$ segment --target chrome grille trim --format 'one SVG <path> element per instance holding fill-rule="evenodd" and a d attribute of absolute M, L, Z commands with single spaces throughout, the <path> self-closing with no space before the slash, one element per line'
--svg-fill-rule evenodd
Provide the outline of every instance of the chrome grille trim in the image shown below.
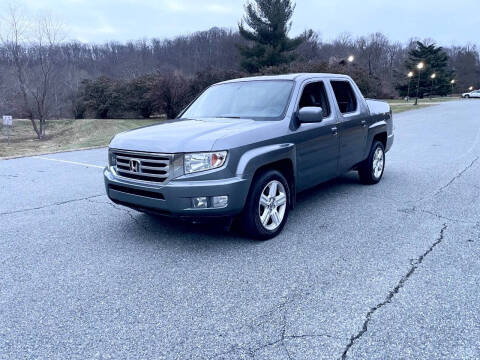
<path fill-rule="evenodd" d="M 126 178 L 133 181 L 147 182 L 159 184 L 166 183 L 174 174 L 170 171 L 174 158 L 174 154 L 163 154 L 155 153 L 139 152 L 115 149 L 110 149 L 111 156 L 114 156 L 115 162 L 113 169 L 118 176 Z M 138 172 L 133 171 L 130 167 L 131 160 L 139 162 Z"/>
<path fill-rule="evenodd" d="M 136 159 L 146 162 L 152 163 L 159 164 L 169 165 L 170 161 L 171 160 L 161 160 L 149 159 L 141 158 L 139 154 L 139 156 L 133 155 Z M 116 155 L 117 162 L 119 160 L 123 161 L 122 162 L 126 161 L 127 163 L 131 158 L 132 160 L 132 156 L 127 157 L 125 156 L 120 156 Z M 168 155 L 158 155 L 161 156 L 170 156 Z M 115 154 L 118 152 L 114 152 Z"/>

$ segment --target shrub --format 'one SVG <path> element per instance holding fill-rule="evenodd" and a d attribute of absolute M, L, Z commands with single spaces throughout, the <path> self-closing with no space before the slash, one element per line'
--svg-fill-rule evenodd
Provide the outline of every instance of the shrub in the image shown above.
<path fill-rule="evenodd" d="M 179 72 L 161 73 L 159 72 L 134 79 L 127 82 L 102 77 L 97 79 L 84 81 L 82 101 L 78 108 L 82 116 L 86 109 L 99 118 L 124 117 L 131 114 L 147 118 L 154 114 L 164 115 L 170 119 L 174 118 L 203 91 L 213 84 L 223 81 L 248 76 L 243 72 L 238 71 L 216 70 L 210 69 L 189 77 Z M 368 97 L 378 97 L 383 95 L 381 81 L 377 78 L 368 74 L 363 68 L 352 65 L 330 64 L 323 62 L 295 62 L 295 63 L 265 68 L 259 75 L 271 75 L 289 73 L 338 73 L 350 75 L 356 82 L 364 95 Z"/>
<path fill-rule="evenodd" d="M 82 82 L 82 98 L 85 109 L 94 113 L 95 117 L 102 119 L 117 117 L 122 114 L 125 109 L 123 105 L 125 99 L 119 82 L 106 77 L 101 77 L 94 80 L 86 80 Z"/>
<path fill-rule="evenodd" d="M 155 109 L 154 102 L 150 94 L 154 81 L 154 77 L 150 75 L 137 78 L 125 84 L 122 91 L 125 102 L 125 110 L 130 111 L 144 118 L 149 118 L 153 113 Z"/>

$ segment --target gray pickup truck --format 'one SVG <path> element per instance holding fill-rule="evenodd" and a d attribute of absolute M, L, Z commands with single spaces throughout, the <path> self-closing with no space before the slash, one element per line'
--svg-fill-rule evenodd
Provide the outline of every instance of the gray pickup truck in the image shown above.
<path fill-rule="evenodd" d="M 148 213 L 195 219 L 209 218 L 220 224 L 221 218 L 238 219 L 244 231 L 256 239 L 269 239 L 280 233 L 285 225 L 290 211 L 294 206 L 297 193 L 333 178 L 347 171 L 356 170 L 362 183 L 375 184 L 381 180 L 385 165 L 385 154 L 391 147 L 394 139 L 391 109 L 387 103 L 365 99 L 354 82 L 349 76 L 330 74 L 293 74 L 291 75 L 255 77 L 227 81 L 209 87 L 174 120 L 122 133 L 114 137 L 110 143 L 108 165 L 104 172 L 105 185 L 108 196 L 115 203 Z"/>

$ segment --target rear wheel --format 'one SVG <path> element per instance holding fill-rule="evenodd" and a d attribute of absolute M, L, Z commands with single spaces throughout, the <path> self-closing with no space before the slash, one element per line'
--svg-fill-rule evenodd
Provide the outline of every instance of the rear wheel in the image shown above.
<path fill-rule="evenodd" d="M 290 187 L 288 182 L 282 174 L 275 170 L 270 170 L 263 173 L 254 180 L 242 217 L 242 225 L 243 229 L 248 235 L 261 240 L 271 239 L 280 233 L 285 225 L 288 217 L 290 206 Z"/>
<path fill-rule="evenodd" d="M 385 150 L 383 145 L 380 141 L 375 141 L 372 145 L 368 158 L 363 162 L 358 171 L 361 182 L 369 185 L 378 183 L 382 178 L 385 166 Z"/>

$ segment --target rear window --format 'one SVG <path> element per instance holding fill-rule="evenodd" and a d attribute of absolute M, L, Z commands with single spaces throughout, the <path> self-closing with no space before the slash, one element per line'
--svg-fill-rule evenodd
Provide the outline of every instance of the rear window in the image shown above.
<path fill-rule="evenodd" d="M 331 83 L 340 111 L 342 114 L 354 112 L 356 111 L 358 106 L 356 97 L 354 92 L 349 81 L 331 81 Z"/>

